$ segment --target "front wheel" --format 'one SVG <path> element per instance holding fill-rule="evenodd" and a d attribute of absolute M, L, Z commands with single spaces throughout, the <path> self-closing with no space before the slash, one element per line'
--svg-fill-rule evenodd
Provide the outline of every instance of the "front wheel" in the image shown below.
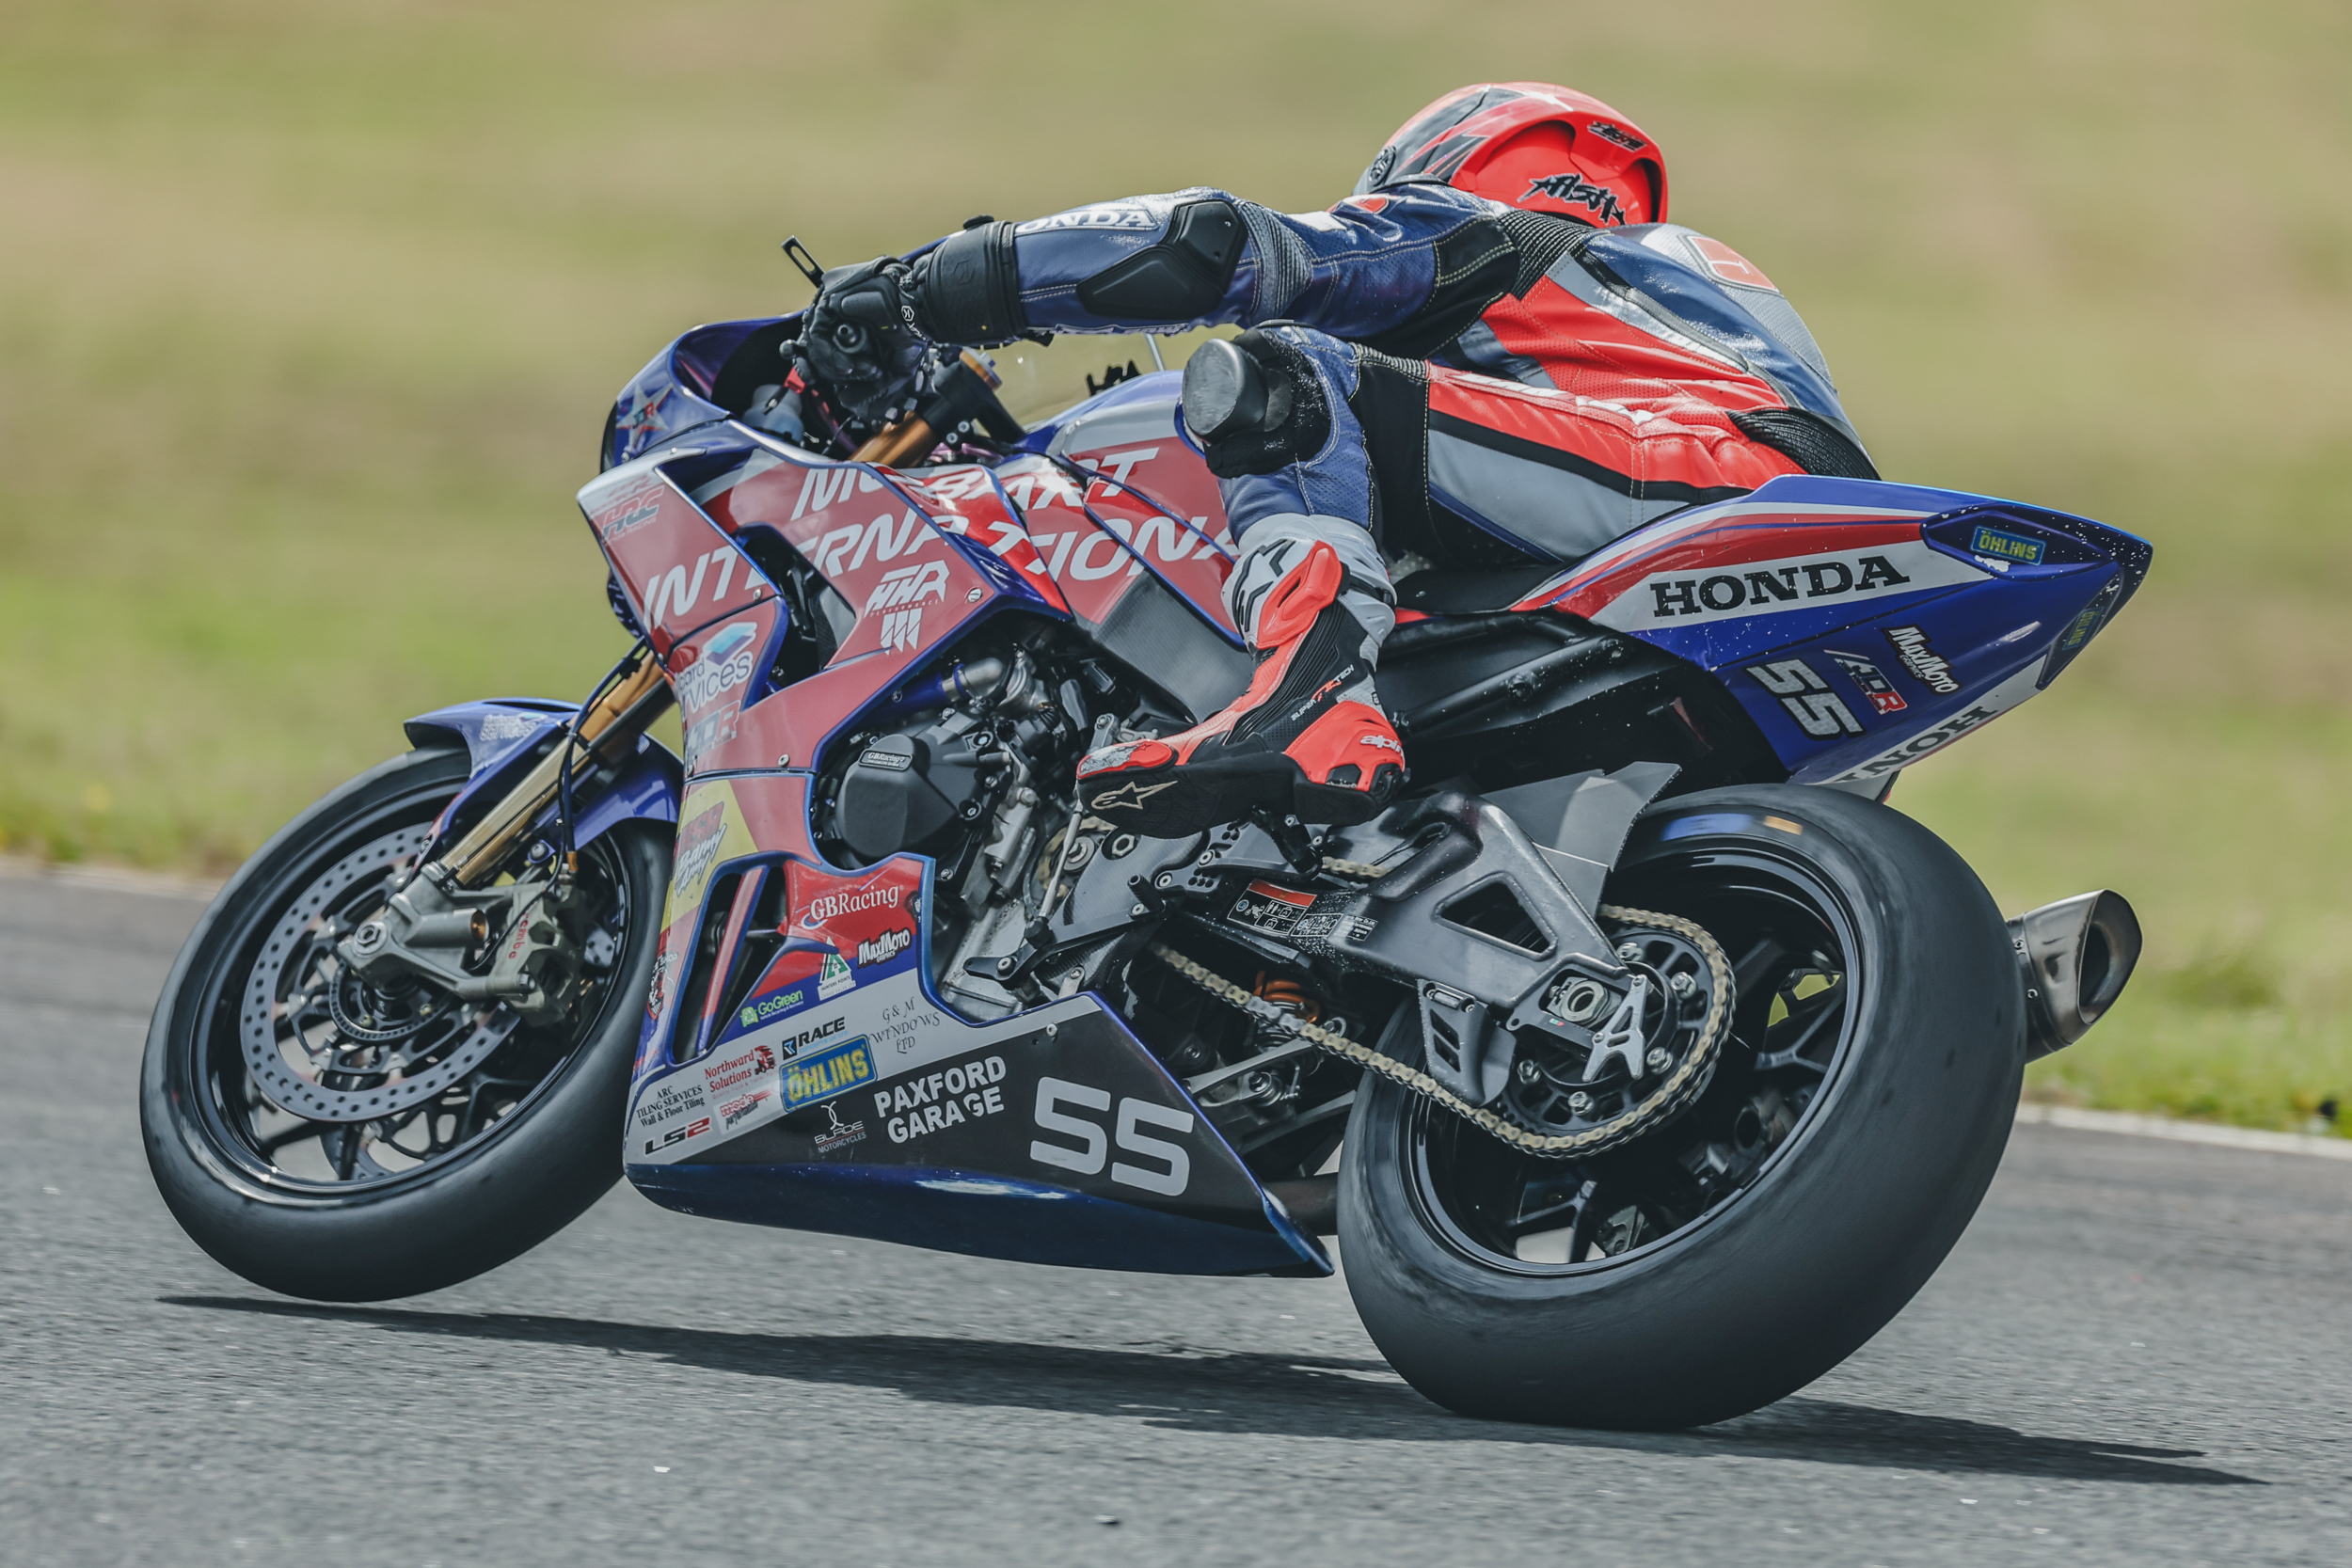
<path fill-rule="evenodd" d="M 1892 1319 L 1938 1266 L 1973 1215 L 2004 1150 L 2023 1069 L 2022 995 L 1999 912 L 1971 869 L 1932 833 L 1892 809 L 1832 790 L 1784 785 L 1729 788 L 1667 800 L 1641 818 L 1608 888 L 1609 904 L 1678 914 L 1703 924 L 1733 961 L 1738 997 L 1731 1035 L 1706 1092 L 1676 1120 L 1629 1145 L 1577 1163 L 1529 1158 L 1384 1079 L 1369 1078 L 1351 1117 L 1340 1206 L 1341 1243 L 1350 1291 L 1372 1337 L 1401 1375 L 1437 1402 L 1479 1417 L 1601 1428 L 1670 1430 L 1730 1418 L 1796 1391 L 1839 1362 Z"/>
<path fill-rule="evenodd" d="M 428 843 L 434 821 L 469 776 L 465 752 L 429 749 L 394 759 L 341 787 L 284 829 L 230 880 L 188 940 L 156 1006 L 142 1071 L 142 1123 L 151 1167 L 166 1202 L 192 1238 L 221 1264 L 265 1289 L 318 1300 L 360 1301 L 421 1293 L 459 1282 L 520 1254 L 578 1216 L 618 1179 L 624 1101 L 655 953 L 670 842 L 657 825 L 626 823 L 580 850 L 581 988 L 564 1017 L 531 1023 L 500 1006 L 469 1005 L 425 982 L 376 986 L 339 962 L 336 942 L 381 910 Z"/>

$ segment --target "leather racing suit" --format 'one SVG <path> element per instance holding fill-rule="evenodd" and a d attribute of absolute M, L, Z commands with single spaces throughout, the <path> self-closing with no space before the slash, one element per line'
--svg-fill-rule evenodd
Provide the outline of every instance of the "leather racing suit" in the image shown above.
<path fill-rule="evenodd" d="M 1672 223 L 1600 228 L 1499 203 L 1439 182 L 1412 182 L 1348 198 L 1326 212 L 1288 215 L 1210 188 L 1105 202 L 1017 224 L 980 220 L 917 257 L 903 277 L 900 313 L 922 336 L 948 343 L 999 343 L 1025 330 L 1175 332 L 1216 324 L 1248 327 L 1237 343 L 1275 384 L 1281 418 L 1200 441 L 1242 554 L 1226 590 L 1236 625 L 1262 657 L 1258 680 L 1232 707 L 1184 735 L 1106 747 L 1080 764 L 1080 790 L 1097 808 L 1158 836 L 1187 832 L 1268 806 L 1314 822 L 1363 820 L 1403 782 L 1402 752 L 1371 682 L 1379 646 L 1394 624 L 1389 563 L 1464 567 L 1578 559 L 1669 511 L 1741 495 L 1775 476 L 1803 472 L 1875 478 L 1809 331 L 1764 274 L 1723 244 Z"/>

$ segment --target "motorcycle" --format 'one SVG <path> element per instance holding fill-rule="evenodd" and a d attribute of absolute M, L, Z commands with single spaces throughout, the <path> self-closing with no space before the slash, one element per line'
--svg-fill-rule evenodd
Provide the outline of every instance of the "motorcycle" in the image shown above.
<path fill-rule="evenodd" d="M 1041 1263 L 1178 1274 L 1329 1275 L 1333 1234 L 1369 1334 L 1411 1386 L 1457 1412 L 1545 1423 L 1666 1430 L 1739 1416 L 1806 1385 L 1882 1328 L 1934 1271 L 1971 1217 L 2003 1152 L 2026 1060 L 2075 1040 L 2117 1000 L 2140 949 L 2129 904 L 2099 891 L 2007 921 L 1958 854 L 1884 801 L 1899 774 L 2046 689 L 2127 603 L 2152 561 L 2144 541 L 2090 520 L 1959 491 L 1803 475 L 1657 519 L 1574 562 L 1489 549 L 1485 565 L 1409 572 L 1378 683 L 1406 747 L 1410 784 L 1375 821 L 1324 829 L 1268 815 L 1172 841 L 1123 828 L 1117 794 L 1080 808 L 1072 768 L 1089 749 L 1186 727 L 1236 695 L 1253 668 L 1220 598 L 1234 549 L 1213 481 L 1181 426 L 1178 372 L 1124 366 L 1033 425 L 1013 416 L 987 357 L 937 358 L 918 404 L 861 426 L 793 358 L 800 314 L 688 331 L 623 389 L 580 501 L 635 647 L 584 702 L 485 699 L 411 719 L 407 751 L 324 798 L 271 839 L 221 891 L 181 953 L 154 1013 L 141 1082 L 144 1138 L 162 1196 L 202 1248 L 258 1286 L 324 1301 L 378 1300 L 444 1288 L 516 1257 L 580 1215 L 620 1175 L 675 1212 Z M 682 758 L 647 733 L 675 705 Z"/>

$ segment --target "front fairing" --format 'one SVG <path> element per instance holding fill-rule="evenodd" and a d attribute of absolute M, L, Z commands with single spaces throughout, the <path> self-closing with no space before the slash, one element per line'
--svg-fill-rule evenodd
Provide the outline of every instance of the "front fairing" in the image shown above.
<path fill-rule="evenodd" d="M 628 461 L 668 440 L 731 417 L 746 405 L 722 406 L 721 397 L 747 396 L 762 384 L 782 385 L 789 369 L 773 347 L 797 335 L 802 312 L 785 316 L 724 322 L 697 326 L 669 344 L 626 384 L 609 414 L 599 460 L 605 468 Z"/>

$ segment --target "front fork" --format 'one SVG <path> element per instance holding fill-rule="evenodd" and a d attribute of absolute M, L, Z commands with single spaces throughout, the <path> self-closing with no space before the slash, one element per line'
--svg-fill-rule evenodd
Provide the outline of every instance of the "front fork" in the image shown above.
<path fill-rule="evenodd" d="M 337 946 L 343 962 L 373 985 L 423 979 L 468 1002 L 507 1004 L 528 1022 L 550 1022 L 566 1013 L 580 988 L 585 932 L 570 863 L 556 863 L 547 880 L 491 885 L 558 798 L 567 763 L 575 782 L 602 763 L 617 762 L 675 699 L 662 669 L 648 650 L 586 711 L 570 744 L 560 742 L 457 840 L 424 864 L 389 898 L 382 913 L 354 928 Z"/>
<path fill-rule="evenodd" d="M 615 761 L 675 700 L 663 670 L 648 651 L 580 721 L 577 741 L 568 747 L 560 743 L 457 842 L 422 868 L 421 876 L 451 891 L 482 887 L 496 875 L 525 832 L 558 798 L 565 758 L 570 757 L 574 779 L 604 761 Z"/>

